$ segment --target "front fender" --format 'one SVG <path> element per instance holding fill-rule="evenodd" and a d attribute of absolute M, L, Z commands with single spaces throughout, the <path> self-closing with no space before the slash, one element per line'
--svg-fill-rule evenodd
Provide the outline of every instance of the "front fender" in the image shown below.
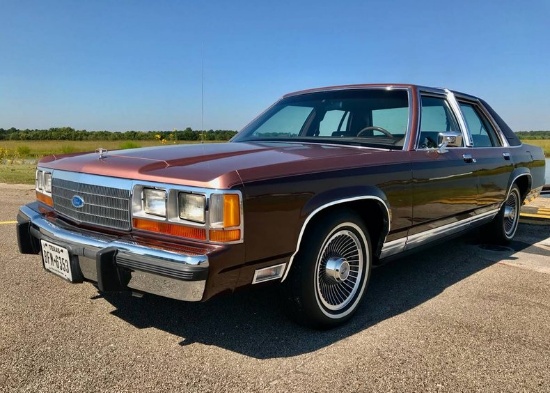
<path fill-rule="evenodd" d="M 388 219 L 390 212 L 388 198 L 380 188 L 373 186 L 355 186 L 353 187 L 341 188 L 328 190 L 316 195 L 307 202 L 303 207 L 301 213 L 301 217 L 305 220 L 312 215 L 317 213 L 325 208 L 336 205 L 356 200 L 373 199 L 377 200 L 383 204 L 388 212 Z"/>
<path fill-rule="evenodd" d="M 302 222 L 300 228 L 296 248 L 290 259 L 282 281 L 286 279 L 293 263 L 294 259 L 300 248 L 301 241 L 309 223 L 319 214 L 325 210 L 337 206 L 343 206 L 347 204 L 352 204 L 357 202 L 374 201 L 380 206 L 382 217 L 380 235 L 373 251 L 377 254 L 390 228 L 391 214 L 389 203 L 385 193 L 379 188 L 372 186 L 359 186 L 357 187 L 352 187 L 329 190 L 319 194 L 310 199 L 303 207 L 301 213 Z"/>

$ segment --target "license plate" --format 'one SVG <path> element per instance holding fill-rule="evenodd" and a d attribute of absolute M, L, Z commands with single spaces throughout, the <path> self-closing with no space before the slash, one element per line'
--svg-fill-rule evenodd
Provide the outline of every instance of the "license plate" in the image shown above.
<path fill-rule="evenodd" d="M 45 269 L 72 282 L 72 274 L 69 253 L 67 249 L 43 240 L 41 240 L 43 261 Z"/>

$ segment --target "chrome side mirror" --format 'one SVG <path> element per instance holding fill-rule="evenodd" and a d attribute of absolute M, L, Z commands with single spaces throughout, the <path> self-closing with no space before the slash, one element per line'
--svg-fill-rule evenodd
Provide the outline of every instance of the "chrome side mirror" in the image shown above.
<path fill-rule="evenodd" d="M 457 132 L 449 131 L 451 132 L 440 132 L 438 135 L 438 149 L 439 153 L 444 153 L 448 151 L 446 148 L 449 147 L 462 147 L 462 134 Z"/>

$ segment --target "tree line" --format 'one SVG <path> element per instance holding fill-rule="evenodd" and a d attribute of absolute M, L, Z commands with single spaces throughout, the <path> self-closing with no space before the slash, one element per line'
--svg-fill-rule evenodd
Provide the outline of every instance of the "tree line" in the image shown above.
<path fill-rule="evenodd" d="M 56 127 L 47 129 L 17 129 L 13 127 L 9 129 L 0 128 L 0 140 L 68 140 L 72 141 L 101 140 L 139 140 L 194 141 L 227 141 L 237 133 L 237 131 L 231 130 L 194 130 L 188 127 L 184 130 L 162 131 L 126 131 L 122 132 L 104 131 L 96 131 L 76 130 L 70 127 Z M 550 139 L 550 131 L 519 131 L 515 134 L 521 139 L 530 140 L 537 139 Z"/>
<path fill-rule="evenodd" d="M 521 139 L 529 140 L 542 139 L 550 139 L 550 131 L 519 131 L 515 134 Z"/>
<path fill-rule="evenodd" d="M 184 130 L 162 131 L 126 131 L 122 132 L 104 131 L 96 131 L 76 130 L 70 127 L 58 127 L 46 129 L 28 129 L 20 130 L 13 127 L 9 129 L 0 128 L 0 140 L 67 140 L 72 141 L 101 140 L 154 140 L 185 141 L 226 141 L 233 137 L 237 132 L 233 130 L 194 130 L 189 127 Z"/>

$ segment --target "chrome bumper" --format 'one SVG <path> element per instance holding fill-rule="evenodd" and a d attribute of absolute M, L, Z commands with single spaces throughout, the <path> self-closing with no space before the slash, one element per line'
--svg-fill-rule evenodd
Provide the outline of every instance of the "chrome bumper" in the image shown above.
<path fill-rule="evenodd" d="M 112 236 L 80 231 L 75 228 L 51 222 L 38 212 L 36 202 L 20 208 L 17 218 L 19 250 L 23 253 L 37 254 L 40 250 L 39 241 L 43 239 L 68 249 L 71 257 L 71 265 L 75 272 L 73 282 L 91 281 L 98 284 L 100 291 L 111 291 L 134 290 L 186 301 L 199 301 L 203 298 L 208 272 L 209 263 L 207 255 L 187 255 L 176 252 L 148 247 L 137 243 Z"/>

